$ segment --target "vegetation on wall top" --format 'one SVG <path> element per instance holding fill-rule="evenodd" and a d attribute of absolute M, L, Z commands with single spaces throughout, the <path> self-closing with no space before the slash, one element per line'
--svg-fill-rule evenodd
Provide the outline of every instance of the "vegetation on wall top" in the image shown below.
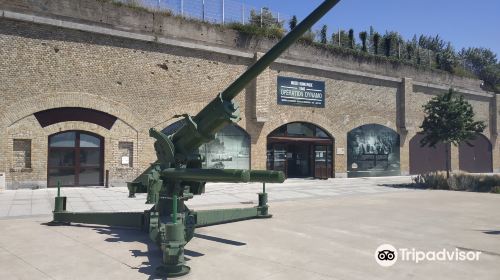
<path fill-rule="evenodd" d="M 386 31 L 384 35 L 376 32 L 372 26 L 369 31 L 361 31 L 356 36 L 353 29 L 346 31 L 340 29 L 328 36 L 328 25 L 323 25 L 319 31 L 308 30 L 298 42 L 341 55 L 350 56 L 361 61 L 374 62 L 388 62 L 396 65 L 401 64 L 447 72 L 456 75 L 480 79 L 484 81 L 483 89 L 500 93 L 500 61 L 498 61 L 495 53 L 488 49 L 475 47 L 465 48 L 457 52 L 451 43 L 445 41 L 439 36 L 414 35 L 411 40 L 406 40 L 396 31 Z M 275 17 L 268 8 L 264 8 L 259 11 L 252 10 L 247 23 L 231 23 L 224 25 L 203 22 L 207 24 L 213 25 L 226 29 L 232 29 L 247 34 L 273 39 L 281 39 L 286 33 L 285 22 Z M 150 11 L 147 7 L 142 6 L 135 0 L 124 1 L 110 0 L 98 0 L 135 9 Z M 293 29 L 298 23 L 297 16 L 292 16 L 288 23 L 289 30 Z M 162 15 L 173 16 L 172 12 L 162 10 Z M 184 18 L 190 21 L 202 22 L 201 20 L 190 18 Z"/>

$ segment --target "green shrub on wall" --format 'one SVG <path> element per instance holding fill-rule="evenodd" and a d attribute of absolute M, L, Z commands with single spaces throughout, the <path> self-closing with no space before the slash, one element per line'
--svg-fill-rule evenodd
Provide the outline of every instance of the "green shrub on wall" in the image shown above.
<path fill-rule="evenodd" d="M 383 37 L 370 26 L 369 34 L 365 31 L 358 33 L 361 40 L 360 52 L 356 50 L 357 46 L 355 42 L 354 32 L 351 28 L 348 32 L 341 30 L 331 35 L 331 44 L 326 37 L 326 24 L 318 32 L 319 41 L 316 37 L 316 32 L 309 31 L 300 39 L 301 43 L 332 51 L 331 45 L 346 49 L 352 52 L 333 50 L 337 53 L 348 54 L 362 62 L 390 62 L 393 66 L 404 65 L 410 65 L 419 68 L 430 68 L 448 72 L 459 76 L 484 79 L 484 89 L 492 91 L 500 92 L 500 64 L 497 60 L 495 54 L 490 50 L 482 48 L 469 48 L 457 53 L 450 45 L 437 35 L 433 37 L 421 35 L 417 38 L 416 34 L 411 41 L 405 41 L 397 32 L 387 31 Z M 169 10 L 163 9 L 159 12 L 156 6 L 150 3 L 137 0 L 97 0 L 97 1 L 113 3 L 114 5 L 127 7 L 135 10 L 152 12 L 156 14 L 179 17 L 187 21 L 197 22 L 223 29 L 227 28 L 236 30 L 243 33 L 274 39 L 280 39 L 285 35 L 284 22 L 275 17 L 268 8 L 263 8 L 259 11 L 251 10 L 250 17 L 247 24 L 236 23 L 220 24 L 205 22 L 198 18 L 186 18 L 181 15 L 175 15 Z M 288 23 L 290 30 L 295 28 L 298 23 L 297 17 L 293 16 Z M 385 54 L 386 60 L 378 58 L 380 54 Z"/>

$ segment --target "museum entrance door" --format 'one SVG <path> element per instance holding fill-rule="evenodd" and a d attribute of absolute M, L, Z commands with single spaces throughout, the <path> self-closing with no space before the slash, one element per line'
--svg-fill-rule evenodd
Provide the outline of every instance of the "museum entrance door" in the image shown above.
<path fill-rule="evenodd" d="M 287 168 L 286 173 L 288 177 L 293 178 L 300 178 L 311 177 L 310 166 L 310 154 L 311 146 L 303 143 L 297 142 L 299 143 L 291 143 L 287 144 L 287 155 L 286 153 Z"/>
<path fill-rule="evenodd" d="M 77 131 L 65 131 L 60 133 L 54 134 L 49 136 L 48 159 L 48 187 L 55 187 L 59 181 L 62 186 L 96 186 L 103 185 L 103 176 L 104 142 L 101 136 L 89 132 Z"/>
<path fill-rule="evenodd" d="M 267 169 L 280 171 L 284 172 L 287 178 L 304 178 L 311 177 L 325 179 L 333 177 L 334 164 L 333 159 L 333 152 L 334 139 L 320 128 L 308 123 L 290 123 L 279 128 L 268 135 L 267 154 Z"/>
<path fill-rule="evenodd" d="M 314 145 L 314 177 L 316 178 L 325 179 L 330 178 L 333 172 L 333 160 L 332 145 Z"/>

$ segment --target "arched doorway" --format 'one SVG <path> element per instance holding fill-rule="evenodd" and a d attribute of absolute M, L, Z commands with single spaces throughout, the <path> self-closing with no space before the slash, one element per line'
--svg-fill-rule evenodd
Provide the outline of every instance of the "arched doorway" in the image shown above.
<path fill-rule="evenodd" d="M 422 174 L 428 172 L 443 170 L 446 170 L 446 145 L 442 143 L 437 144 L 434 148 L 426 146 L 421 148 L 420 140 L 425 136 L 421 133 L 419 133 L 410 140 L 409 147 L 409 157 L 410 165 L 409 163 L 410 174 Z M 451 162 L 451 153 L 448 153 L 448 162 Z M 450 151 L 450 144 L 448 144 L 448 151 Z"/>
<path fill-rule="evenodd" d="M 366 124 L 358 127 L 348 132 L 347 137 L 347 158 L 348 165 L 347 167 L 348 177 L 362 177 L 385 176 L 393 176 L 400 175 L 400 136 L 393 130 L 385 126 L 376 124 Z"/>
<path fill-rule="evenodd" d="M 470 146 L 466 143 L 460 143 L 459 148 L 459 169 L 463 171 L 474 173 L 479 173 L 492 172 L 493 168 L 492 163 L 492 146 L 489 140 L 485 136 L 481 134 L 477 134 L 476 138 L 472 140 L 468 141 L 472 146 Z"/>
<path fill-rule="evenodd" d="M 65 131 L 48 136 L 48 143 L 48 186 L 51 187 L 57 186 L 57 182 L 61 182 L 62 186 L 96 186 L 103 185 L 104 153 L 104 144 L 103 137 L 93 133 L 81 131 Z"/>
<path fill-rule="evenodd" d="M 250 136 L 241 128 L 235 124 L 229 124 L 217 133 L 214 140 L 206 144 L 202 145 L 199 149 L 199 153 L 203 156 L 204 160 L 202 163 L 202 168 L 250 169 Z M 184 123 L 184 120 L 179 120 L 162 130 L 162 132 L 168 135 L 173 133 L 182 127 Z"/>
<path fill-rule="evenodd" d="M 294 122 L 282 126 L 270 133 L 267 138 L 267 170 L 274 170 L 283 171 L 288 178 L 297 178 L 312 177 L 324 179 L 333 177 L 334 165 L 333 157 L 334 139 L 326 131 L 310 123 Z"/>

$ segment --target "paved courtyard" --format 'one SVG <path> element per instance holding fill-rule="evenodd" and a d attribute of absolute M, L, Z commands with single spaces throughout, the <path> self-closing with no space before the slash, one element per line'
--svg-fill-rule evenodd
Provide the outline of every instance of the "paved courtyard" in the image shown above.
<path fill-rule="evenodd" d="M 290 179 L 283 184 L 266 184 L 266 190 L 269 194 L 269 201 L 277 201 L 321 198 L 326 197 L 398 191 L 402 190 L 381 186 L 385 184 L 411 183 L 411 178 L 406 176 L 397 177 L 359 178 L 348 179 L 343 178 L 324 180 Z M 141 211 L 151 207 L 151 205 L 145 205 L 146 194 L 137 194 L 135 198 L 128 198 L 128 189 L 124 187 L 113 187 L 109 188 L 97 187 L 77 187 L 73 188 L 61 188 L 61 195 L 68 197 L 68 203 L 67 210 L 72 211 Z M 12 217 L 42 215 L 49 215 L 53 209 L 54 200 L 57 190 L 53 188 L 32 190 L 26 189 L 0 191 L 0 217 Z M 241 184 L 227 183 L 208 183 L 206 187 L 206 193 L 188 201 L 187 205 L 196 206 L 201 206 L 229 204 L 257 204 L 257 193 L 262 190 L 262 184 L 256 183 Z"/>
<path fill-rule="evenodd" d="M 495 194 L 426 190 L 401 189 L 381 186 L 385 184 L 395 184 L 410 181 L 408 177 L 337 179 L 326 181 L 307 181 L 291 180 L 282 185 L 269 185 L 272 219 L 252 220 L 197 229 L 195 238 L 186 246 L 186 258 L 192 272 L 180 279 L 236 279 L 240 280 L 331 279 L 500 279 L 500 195 Z M 0 220 L 0 279 L 156 279 L 150 275 L 161 261 L 161 253 L 142 231 L 132 229 L 87 225 L 59 226 L 45 226 L 51 217 L 43 212 L 32 212 L 36 201 L 51 201 L 55 190 L 19 190 L 0 193 L 1 203 L 8 202 L 10 206 L 6 216 Z M 75 202 L 72 209 L 117 210 L 143 209 L 144 196 L 125 200 L 126 190 L 118 188 L 104 189 L 80 189 L 63 189 Z M 479 252 L 479 260 L 406 261 L 399 258 L 392 267 L 380 267 L 375 260 L 375 249 L 384 242 L 400 249 L 414 248 L 418 251 Z M 196 208 L 222 207 L 255 201 L 254 194 L 261 188 L 257 185 L 244 185 L 245 189 L 241 192 L 243 185 L 214 184 L 207 187 L 208 194 L 192 200 Z M 31 200 L 31 210 L 17 214 L 24 215 L 31 213 L 38 216 L 15 216 L 15 211 Z"/>

